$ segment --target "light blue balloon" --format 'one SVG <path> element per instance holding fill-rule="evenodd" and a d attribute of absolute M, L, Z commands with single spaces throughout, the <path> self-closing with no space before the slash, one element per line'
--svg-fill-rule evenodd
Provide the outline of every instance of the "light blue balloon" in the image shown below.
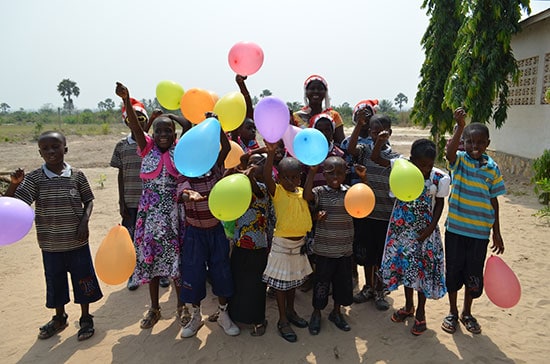
<path fill-rule="evenodd" d="M 214 165 L 218 158 L 220 147 L 220 136 L 221 126 L 218 120 L 211 117 L 203 121 L 186 132 L 177 144 L 174 153 L 174 162 L 177 169 L 182 175 L 189 177 L 198 177 L 208 172 Z"/>
<path fill-rule="evenodd" d="M 295 137 L 293 143 L 294 152 L 297 159 L 304 164 L 311 166 L 317 165 L 323 162 L 327 158 L 328 152 L 328 143 L 326 137 L 319 130 L 312 128 L 307 128 L 298 132 Z"/>

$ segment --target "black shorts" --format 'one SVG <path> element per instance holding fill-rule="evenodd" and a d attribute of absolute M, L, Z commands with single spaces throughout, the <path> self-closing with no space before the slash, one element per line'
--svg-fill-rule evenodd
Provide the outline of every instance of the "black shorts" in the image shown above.
<path fill-rule="evenodd" d="M 457 292 L 464 285 L 472 298 L 476 298 L 480 297 L 483 291 L 483 272 L 489 239 L 480 239 L 472 238 L 446 231 L 445 238 L 446 285 L 448 292 Z"/>
<path fill-rule="evenodd" d="M 357 264 L 367 266 L 380 266 L 384 250 L 385 243 L 388 225 L 388 221 L 371 219 L 372 218 L 365 218 L 361 219 L 354 219 L 354 257 Z"/>
<path fill-rule="evenodd" d="M 332 294 L 334 303 L 344 306 L 348 306 L 352 304 L 353 300 L 352 265 L 352 256 L 336 258 L 332 258 L 316 255 L 316 269 L 314 273 L 314 282 L 312 300 L 312 304 L 315 309 L 323 310 L 327 305 L 330 288 L 332 284 Z"/>

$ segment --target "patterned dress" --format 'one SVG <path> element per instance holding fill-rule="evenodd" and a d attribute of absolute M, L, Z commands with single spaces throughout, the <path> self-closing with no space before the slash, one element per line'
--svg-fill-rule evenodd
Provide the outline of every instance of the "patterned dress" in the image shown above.
<path fill-rule="evenodd" d="M 161 151 L 154 145 L 144 157 L 142 163 L 142 173 L 155 170 L 159 173 L 153 178 L 143 178 L 143 189 L 138 208 L 134 241 L 137 258 L 136 268 L 132 279 L 138 284 L 145 284 L 155 277 L 165 276 L 174 279 L 177 283 L 180 275 L 179 266 L 180 245 L 178 211 L 176 190 L 177 186 L 176 178 L 166 165 L 166 161 L 173 158 L 163 158 Z M 173 147 L 167 153 L 173 154 Z"/>
<path fill-rule="evenodd" d="M 443 246 L 440 231 L 438 225 L 428 238 L 422 242 L 417 241 L 418 233 L 424 229 L 431 223 L 433 216 L 433 209 L 436 197 L 444 198 L 449 192 L 450 179 L 448 175 L 437 168 L 433 168 L 429 179 L 426 180 L 423 192 L 415 201 L 405 202 L 396 199 L 389 223 L 383 257 L 380 270 L 383 281 L 388 290 L 392 291 L 403 285 L 423 293 L 428 298 L 437 299 L 443 297 L 446 293 Z"/>

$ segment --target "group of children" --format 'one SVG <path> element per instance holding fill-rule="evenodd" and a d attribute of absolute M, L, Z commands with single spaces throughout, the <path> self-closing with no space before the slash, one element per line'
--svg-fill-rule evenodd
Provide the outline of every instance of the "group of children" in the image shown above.
<path fill-rule="evenodd" d="M 282 143 L 267 143 L 261 148 L 257 142 L 251 113 L 231 136 L 246 150 L 237 169 L 224 170 L 224 161 L 230 149 L 228 136 L 222 131 L 220 135 L 221 148 L 215 165 L 204 175 L 192 178 L 180 175 L 175 167 L 173 153 L 177 142 L 175 123 L 180 123 L 185 133 L 191 126 L 184 118 L 157 113 L 150 120 L 123 84 L 117 83 L 115 92 L 123 101 L 126 121 L 132 133 L 126 140 L 134 143 L 141 160 L 127 163 L 128 155 L 111 164 L 119 169 L 120 209 L 124 224 L 132 232 L 137 258 L 136 268 L 129 282 L 129 288 L 148 283 L 151 305 L 140 325 L 144 330 L 153 327 L 160 319 L 159 286 L 162 277 L 173 280 L 177 298 L 177 312 L 182 326 L 180 337 L 193 337 L 203 325 L 201 302 L 206 296 L 206 283 L 209 279 L 219 304 L 215 318 L 226 334 L 233 336 L 241 333 L 237 323 L 250 325 L 252 336 L 264 335 L 267 324 L 265 313 L 267 286 L 274 291 L 279 313 L 277 328 L 281 336 L 290 343 L 298 340 L 292 325 L 307 329 L 315 336 L 321 332 L 321 314 L 331 295 L 335 305 L 327 318 L 340 330 L 351 331 L 340 307 L 373 299 L 377 310 L 387 310 L 390 306 L 384 296 L 403 285 L 405 293 L 405 306 L 392 313 L 391 321 L 400 322 L 414 316 L 413 335 L 420 335 L 427 329 L 425 308 L 426 298 L 438 299 L 449 293 L 450 311 L 441 326 L 444 331 L 454 333 L 460 320 L 471 334 L 481 333 L 481 327 L 471 312 L 472 301 L 481 295 L 483 288 L 483 268 L 491 230 L 493 234 L 493 251 L 498 254 L 505 251 L 499 225 L 497 197 L 506 191 L 496 163 L 484 152 L 489 144 L 488 127 L 478 123 L 465 124 L 465 111 L 459 107 L 454 115 L 458 126 L 447 146 L 446 155 L 452 176 L 435 167 L 436 149 L 432 140 L 421 139 L 412 143 L 410 160 L 423 173 L 425 185 L 421 195 L 413 201 L 406 202 L 394 199 L 389 187 L 389 175 L 395 159 L 404 158 L 390 149 L 391 119 L 376 113 L 371 100 L 358 103 L 353 112 L 354 130 L 346 139 L 340 117 L 328 104 L 328 84 L 320 75 L 308 77 L 304 86 L 305 107 L 292 115 L 290 123 L 322 130 L 330 146 L 329 153 L 322 165 L 307 167 L 286 153 Z M 94 328 L 88 305 L 103 297 L 94 271 L 88 243 L 88 222 L 92 208 L 93 194 L 83 173 L 69 166 L 63 158 L 67 150 L 65 138 L 60 132 L 45 132 L 38 139 L 39 151 L 45 162 L 42 167 L 26 175 L 21 169 L 13 173 L 7 194 L 36 205 L 37 238 L 44 258 L 47 292 L 46 307 L 56 309 L 56 315 L 39 330 L 39 339 L 51 337 L 68 326 L 64 305 L 69 302 L 67 272 L 71 274 L 76 303 L 82 307 L 78 340 L 93 336 Z M 243 173 L 250 179 L 253 195 L 249 209 L 227 229 L 208 209 L 208 194 L 217 181 L 230 173 Z M 350 183 L 366 182 L 376 194 L 376 206 L 367 218 L 355 219 L 346 212 L 344 201 Z M 309 321 L 299 316 L 294 307 L 296 289 L 309 279 L 313 281 L 312 310 Z M 357 263 L 365 268 L 365 286 L 353 295 L 353 278 Z M 449 190 L 449 213 L 447 218 L 444 249 L 438 225 Z M 128 182 L 124 168 L 138 170 L 142 184 Z M 250 109 L 252 104 L 242 76 L 237 76 L 237 82 Z M 141 189 L 139 201 L 128 201 L 123 191 Z M 456 293 L 466 286 L 462 313 L 458 311 Z M 414 290 L 419 295 L 416 310 L 413 301 Z M 153 137 L 146 134 L 152 121 Z M 456 151 L 461 141 L 465 151 Z"/>

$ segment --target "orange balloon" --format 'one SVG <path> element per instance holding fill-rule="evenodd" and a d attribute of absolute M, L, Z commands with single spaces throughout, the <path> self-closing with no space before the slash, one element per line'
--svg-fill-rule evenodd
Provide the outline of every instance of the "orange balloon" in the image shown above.
<path fill-rule="evenodd" d="M 117 225 L 111 229 L 98 248 L 95 258 L 95 269 L 98 277 L 107 284 L 112 285 L 117 285 L 127 281 L 134 271 L 136 264 L 136 255 L 133 243 L 129 233 L 127 229 L 121 225 Z"/>
<path fill-rule="evenodd" d="M 351 187 L 346 193 L 344 201 L 344 205 L 346 210 L 352 217 L 359 218 L 363 218 L 367 216 L 371 213 L 374 208 L 375 204 L 375 197 L 374 193 L 371 188 L 367 185 L 363 183 L 357 183 Z"/>
<path fill-rule="evenodd" d="M 211 91 L 208 91 L 212 97 L 214 101 L 215 104 L 219 99 L 219 97 L 216 92 L 209 90 Z"/>
<path fill-rule="evenodd" d="M 229 142 L 231 146 L 231 148 L 224 162 L 224 165 L 226 169 L 233 168 L 239 165 L 240 163 L 240 158 L 244 153 L 243 149 L 241 148 L 239 144 L 231 140 Z"/>
<path fill-rule="evenodd" d="M 209 91 L 197 88 L 188 89 L 183 95 L 181 99 L 180 106 L 181 111 L 185 118 L 191 121 L 192 123 L 197 124 L 206 119 L 205 113 L 213 111 L 215 103 L 213 96 Z"/>

